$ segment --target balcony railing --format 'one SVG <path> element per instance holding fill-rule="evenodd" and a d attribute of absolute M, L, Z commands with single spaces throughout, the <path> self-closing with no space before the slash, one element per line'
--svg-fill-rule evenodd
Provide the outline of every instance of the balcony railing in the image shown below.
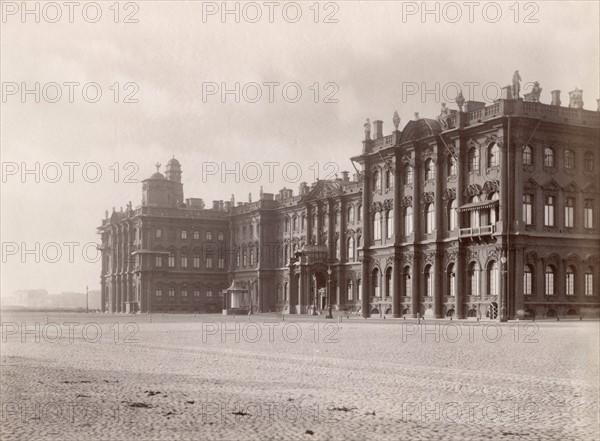
<path fill-rule="evenodd" d="M 459 229 L 459 237 L 476 237 L 487 236 L 492 235 L 495 231 L 495 225 L 489 225 L 485 226 L 475 227 L 463 228 Z"/>

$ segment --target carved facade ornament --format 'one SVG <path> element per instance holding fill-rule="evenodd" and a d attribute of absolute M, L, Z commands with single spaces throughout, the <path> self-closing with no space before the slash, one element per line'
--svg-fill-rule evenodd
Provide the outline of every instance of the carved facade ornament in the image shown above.
<path fill-rule="evenodd" d="M 467 187 L 464 193 L 465 196 L 476 196 L 481 194 L 481 188 L 478 184 L 472 183 L 467 186 Z"/>
<path fill-rule="evenodd" d="M 565 260 L 565 261 L 567 264 L 568 265 L 578 265 L 576 264 L 580 261 L 580 257 L 579 256 L 575 254 L 570 254 Z"/>
<path fill-rule="evenodd" d="M 547 191 L 558 192 L 561 190 L 561 186 L 553 179 L 552 179 L 544 186 L 544 190 Z"/>
<path fill-rule="evenodd" d="M 400 203 L 401 207 L 412 207 L 413 203 L 413 199 L 412 196 L 404 196 L 404 197 Z"/>
<path fill-rule="evenodd" d="M 495 180 L 491 181 L 486 181 L 484 184 L 482 192 L 487 194 L 495 192 L 498 192 L 500 189 L 499 181 L 498 180 Z"/>
<path fill-rule="evenodd" d="M 583 94 L 583 90 L 579 89 L 576 87 L 574 91 L 569 92 L 570 103 L 569 104 L 569 108 L 583 109 L 583 105 L 584 105 L 582 94 Z"/>
<path fill-rule="evenodd" d="M 424 161 L 428 159 L 432 159 L 435 162 L 434 152 L 432 147 L 428 146 L 427 146 L 423 152 L 421 153 L 421 157 L 422 161 Z"/>
<path fill-rule="evenodd" d="M 476 148 L 480 147 L 479 143 L 476 141 L 472 139 L 469 139 L 467 142 L 467 149 Z"/>
<path fill-rule="evenodd" d="M 525 181 L 524 185 L 524 189 L 529 190 L 534 190 L 541 187 L 540 186 L 539 183 L 538 183 L 531 177 Z"/>
<path fill-rule="evenodd" d="M 356 234 L 358 235 L 362 234 L 362 227 L 358 227 L 356 230 Z"/>
<path fill-rule="evenodd" d="M 403 155 L 401 159 L 402 163 L 406 165 L 404 166 L 408 165 L 414 168 L 415 167 L 415 163 L 413 159 L 408 155 Z"/>
<path fill-rule="evenodd" d="M 599 193 L 598 188 L 594 183 L 590 183 L 584 187 L 582 191 L 586 194 L 597 194 Z"/>
<path fill-rule="evenodd" d="M 547 265 L 548 264 L 558 265 L 560 261 L 560 257 L 558 255 L 554 254 L 552 254 L 544 259 L 544 261 Z"/>
<path fill-rule="evenodd" d="M 393 206 L 394 204 L 392 199 L 386 199 L 383 203 L 383 209 L 388 210 L 393 209 Z"/>
<path fill-rule="evenodd" d="M 369 211 L 373 214 L 373 213 L 380 212 L 383 210 L 383 205 L 381 202 L 377 201 L 372 203 Z"/>
<path fill-rule="evenodd" d="M 487 145 L 492 143 L 496 143 L 498 139 L 497 135 L 496 134 L 492 134 L 487 136 L 486 137 L 484 143 Z"/>
<path fill-rule="evenodd" d="M 426 192 L 422 194 L 421 199 L 421 203 L 424 204 L 428 203 L 432 203 L 435 201 L 435 197 L 434 192 Z"/>
<path fill-rule="evenodd" d="M 448 253 L 447 251 L 446 257 L 447 263 L 455 263 L 457 259 L 458 255 L 459 254 L 455 251 L 449 251 Z"/>
<path fill-rule="evenodd" d="M 446 188 L 443 195 L 443 200 L 452 200 L 456 199 L 456 189 L 454 188 Z"/>

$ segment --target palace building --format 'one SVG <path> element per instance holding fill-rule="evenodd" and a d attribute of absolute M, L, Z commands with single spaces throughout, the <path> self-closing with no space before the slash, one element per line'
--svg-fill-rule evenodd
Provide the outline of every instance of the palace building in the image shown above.
<path fill-rule="evenodd" d="M 346 171 L 341 178 L 300 184 L 297 194 L 285 187 L 276 194 L 262 192 L 256 202 L 214 201 L 209 209 L 200 198 L 184 198 L 181 165 L 174 157 L 167 164 L 164 176 L 158 171 L 143 182 L 141 205 L 107 213 L 100 227 L 102 257 L 101 290 L 103 310 L 113 312 L 220 312 L 227 309 L 296 314 L 323 313 L 331 309 L 368 316 L 505 319 L 599 315 L 600 299 L 600 111 L 583 110 L 582 91 L 572 91 L 568 108 L 560 105 L 560 91 L 552 91 L 552 104 L 539 103 L 539 87 L 521 99 L 518 84 L 502 88 L 502 97 L 490 105 L 457 97 L 455 111 L 443 105 L 440 115 L 432 119 L 416 116 L 400 130 L 400 118 L 394 113 L 392 132 L 384 135 L 383 121 L 366 122 L 364 139 L 351 160 L 358 170 L 352 179 Z"/>

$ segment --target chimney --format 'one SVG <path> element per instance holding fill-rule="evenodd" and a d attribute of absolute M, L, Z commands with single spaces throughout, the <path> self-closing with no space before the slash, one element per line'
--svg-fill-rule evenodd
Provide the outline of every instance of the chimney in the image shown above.
<path fill-rule="evenodd" d="M 383 137 L 383 121 L 379 120 L 377 120 L 373 122 L 374 126 L 374 138 L 372 139 L 378 139 Z"/>
<path fill-rule="evenodd" d="M 342 176 L 342 180 L 345 182 L 348 182 L 349 180 L 349 172 L 347 171 L 343 171 L 341 172 Z"/>
<path fill-rule="evenodd" d="M 223 211 L 224 207 L 224 202 L 223 200 L 219 200 L 219 211 Z"/>
<path fill-rule="evenodd" d="M 224 210 L 228 212 L 231 211 L 232 206 L 232 202 L 230 201 L 225 201 L 224 204 Z"/>
<path fill-rule="evenodd" d="M 551 105 L 556 106 L 560 106 L 561 104 L 560 95 L 561 91 L 559 90 L 554 90 L 552 91 L 551 92 L 552 97 L 551 101 Z"/>
<path fill-rule="evenodd" d="M 502 87 L 501 92 L 501 99 L 506 100 L 512 100 L 512 88 L 509 84 L 509 86 Z"/>
<path fill-rule="evenodd" d="M 213 200 L 212 205 L 212 209 L 216 211 L 220 210 L 219 209 L 219 201 L 215 200 Z"/>

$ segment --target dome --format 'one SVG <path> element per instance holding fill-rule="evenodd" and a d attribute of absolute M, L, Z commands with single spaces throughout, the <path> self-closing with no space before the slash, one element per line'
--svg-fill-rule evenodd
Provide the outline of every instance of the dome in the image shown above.
<path fill-rule="evenodd" d="M 167 167 L 170 168 L 177 167 L 181 167 L 181 166 L 178 160 L 174 157 L 172 157 L 167 163 Z"/>
<path fill-rule="evenodd" d="M 159 172 L 157 172 L 153 174 L 149 179 L 166 179 L 164 175 Z"/>

